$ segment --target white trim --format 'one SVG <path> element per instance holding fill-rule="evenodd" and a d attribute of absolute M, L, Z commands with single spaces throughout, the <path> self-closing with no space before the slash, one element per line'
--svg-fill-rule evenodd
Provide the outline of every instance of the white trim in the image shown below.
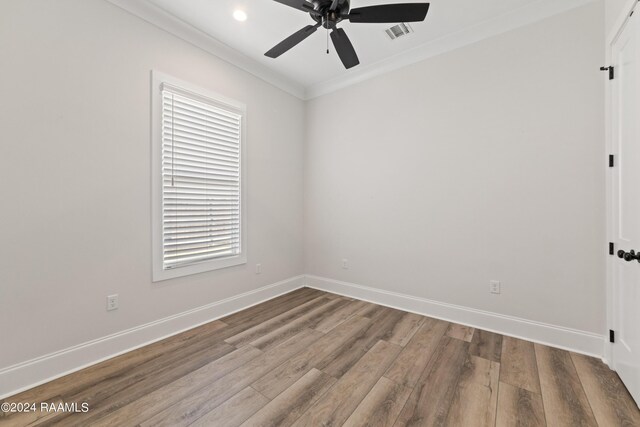
<path fill-rule="evenodd" d="M 297 276 L 232 297 L 142 325 L 52 353 L 8 367 L 0 369 L 0 399 L 8 397 L 76 371 L 177 334 L 266 301 L 304 286 L 304 276 Z"/>
<path fill-rule="evenodd" d="M 152 281 L 156 282 L 244 264 L 247 262 L 247 214 L 246 179 L 247 115 L 246 105 L 237 101 L 158 71 L 152 69 L 151 76 L 151 162 L 152 204 L 151 208 L 152 240 Z M 241 115 L 240 162 L 240 223 L 241 249 L 240 254 L 235 256 L 192 264 L 168 270 L 163 269 L 163 223 L 162 219 L 163 207 L 162 162 L 162 97 L 161 93 L 163 84 L 171 85 L 178 89 L 192 94 L 196 97 L 205 97 L 207 102 L 212 102 L 223 108 L 227 108 Z"/>
<path fill-rule="evenodd" d="M 342 295 L 405 311 L 466 325 L 522 339 L 595 357 L 602 358 L 602 353 L 604 337 L 602 335 L 544 323 L 431 300 L 321 277 L 310 275 L 306 275 L 306 286 L 317 289 Z"/>
<path fill-rule="evenodd" d="M 475 309 L 426 299 L 311 275 L 301 275 L 213 303 L 126 330 L 1 369 L 0 374 L 0 400 L 125 353 L 161 340 L 250 307 L 303 287 L 308 287 L 338 294 L 402 310 L 466 325 L 595 357 L 602 358 L 603 343 L 606 339 L 602 335 Z"/>
<path fill-rule="evenodd" d="M 627 0 L 627 2 L 623 8 L 616 20 L 611 30 L 607 36 L 607 53 L 610 54 L 610 50 L 611 46 L 619 36 L 631 13 L 634 9 L 639 0 Z"/>
<path fill-rule="evenodd" d="M 539 0 L 517 9 L 462 30 L 425 43 L 402 53 L 375 63 L 362 65 L 338 77 L 307 86 L 294 82 L 289 78 L 231 48 L 208 34 L 183 21 L 146 0 L 105 0 L 153 25 L 183 40 L 196 46 L 221 59 L 240 68 L 302 100 L 309 100 L 444 53 L 533 23 L 563 12 L 591 3 L 598 0 Z"/>
<path fill-rule="evenodd" d="M 606 191 L 605 198 L 606 224 L 607 242 L 614 242 L 615 231 L 613 223 L 613 188 L 614 182 L 611 174 L 611 170 L 603 160 L 603 167 L 607 168 L 605 175 L 605 185 Z M 605 88 L 605 153 L 603 153 L 603 159 L 607 159 L 609 155 L 613 154 L 613 145 L 611 116 L 612 114 L 612 98 L 611 81 L 603 77 Z M 613 263 L 612 256 L 606 253 L 606 290 L 606 329 L 614 329 L 613 302 Z M 604 358 L 610 369 L 613 369 L 613 345 L 605 340 L 603 351 Z M 611 42 L 606 45 L 605 61 L 603 65 L 608 66 L 612 65 L 612 48 L 613 41 L 617 38 L 618 30 L 616 30 L 616 36 Z"/>
<path fill-rule="evenodd" d="M 226 45 L 216 39 L 174 16 L 146 0 L 106 0 L 106 1 L 155 26 L 247 72 L 286 92 L 300 99 L 304 99 L 304 89 L 302 85 L 293 82 L 289 79 Z"/>
<path fill-rule="evenodd" d="M 341 76 L 306 87 L 306 99 L 312 99 L 352 85 L 433 57 L 480 41 L 542 20 L 557 14 L 591 3 L 597 0 L 539 0 L 502 15 L 490 19 L 460 31 L 428 42 L 394 56 L 372 64 L 362 65 Z"/>
<path fill-rule="evenodd" d="M 617 68 L 618 64 L 614 63 L 613 52 L 613 46 L 620 36 L 639 0 L 628 0 L 617 19 L 610 33 L 607 38 L 605 58 L 605 66 L 613 66 Z M 613 137 L 613 98 L 612 81 L 605 79 L 605 124 L 606 156 L 613 154 L 615 158 L 614 167 L 619 161 Z M 614 281 L 614 262 L 618 259 L 606 253 L 606 315 L 607 329 L 616 330 Z M 616 170 L 607 166 L 606 179 L 606 226 L 608 242 L 615 241 L 616 229 L 615 231 L 614 204 L 615 184 L 612 174 Z M 603 360 L 611 369 L 615 370 L 614 344 L 605 339 Z"/>

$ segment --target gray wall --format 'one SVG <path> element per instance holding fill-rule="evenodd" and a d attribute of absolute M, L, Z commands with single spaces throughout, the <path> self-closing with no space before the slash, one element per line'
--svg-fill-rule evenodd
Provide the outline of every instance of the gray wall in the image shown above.
<path fill-rule="evenodd" d="M 4 326 L 0 368 L 246 292 L 305 272 L 331 278 L 596 333 L 604 330 L 604 153 L 602 61 L 604 24 L 602 3 L 597 2 L 356 85 L 305 103 L 102 0 L 4 1 L 0 18 L 0 91 L 5 102 L 0 103 L 0 177 L 4 186 L 0 254 L 0 324 Z M 248 104 L 248 265 L 153 284 L 151 280 L 150 189 L 150 69 L 156 69 Z M 120 294 L 120 310 L 105 312 L 105 296 L 114 293 Z M 502 295 L 489 295 L 488 280 L 502 280 Z M 341 269 L 341 258 L 350 259 L 350 270 Z M 262 263 L 262 275 L 254 275 L 255 263 Z"/>
<path fill-rule="evenodd" d="M 223 299 L 303 273 L 302 242 L 304 103 L 256 78 L 102 0 L 4 1 L 0 18 L 0 91 L 4 101 L 0 103 L 0 177 L 3 185 L 0 257 L 0 323 L 3 327 L 0 368 Z M 247 104 L 248 109 L 247 152 L 248 265 L 157 283 L 151 283 L 150 170 L 150 72 L 153 68 Z M 120 310 L 106 313 L 106 296 L 115 293 L 120 295 Z M 262 275 L 254 275 L 255 263 L 262 263 Z"/>
<path fill-rule="evenodd" d="M 315 99 L 308 104 L 305 196 L 306 272 L 328 278 L 600 334 L 605 328 L 605 218 L 604 85 L 600 67 L 604 53 L 603 3 L 597 2 Z M 502 295 L 489 294 L 489 280 L 502 281 Z M 342 258 L 349 259 L 349 270 L 341 268 Z"/>

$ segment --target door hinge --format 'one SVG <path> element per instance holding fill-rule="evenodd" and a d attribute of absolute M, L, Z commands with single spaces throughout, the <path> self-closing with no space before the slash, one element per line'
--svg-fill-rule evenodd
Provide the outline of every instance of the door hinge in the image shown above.
<path fill-rule="evenodd" d="M 609 242 L 609 253 L 610 255 L 614 255 L 614 244 L 613 242 Z"/>
<path fill-rule="evenodd" d="M 615 155 L 611 154 L 609 156 L 609 167 L 614 167 L 615 162 L 614 161 L 614 156 Z"/>
<path fill-rule="evenodd" d="M 615 343 L 615 332 L 613 330 L 609 330 L 609 342 L 611 343 Z"/>
<path fill-rule="evenodd" d="M 609 80 L 613 80 L 615 77 L 615 70 L 614 66 L 604 67 L 600 67 L 601 72 L 602 71 L 608 71 L 609 76 Z"/>

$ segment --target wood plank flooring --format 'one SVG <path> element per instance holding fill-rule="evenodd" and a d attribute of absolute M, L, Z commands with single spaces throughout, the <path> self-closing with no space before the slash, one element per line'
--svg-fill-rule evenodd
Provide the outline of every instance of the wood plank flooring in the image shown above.
<path fill-rule="evenodd" d="M 485 331 L 409 313 L 307 288 L 303 288 L 240 312 L 88 368 L 6 399 L 2 402 L 88 403 L 88 413 L 50 412 L 0 413 L 0 426 L 188 426 L 490 426 L 640 426 L 640 411 L 615 373 L 597 359 Z"/>

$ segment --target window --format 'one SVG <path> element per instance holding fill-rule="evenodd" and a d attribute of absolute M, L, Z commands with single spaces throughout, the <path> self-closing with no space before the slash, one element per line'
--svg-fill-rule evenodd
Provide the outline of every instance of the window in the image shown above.
<path fill-rule="evenodd" d="M 153 72 L 153 134 L 152 138 L 153 170 L 153 280 L 158 281 L 246 263 L 246 256 L 243 214 L 242 167 L 245 109 L 242 105 L 162 74 Z"/>

